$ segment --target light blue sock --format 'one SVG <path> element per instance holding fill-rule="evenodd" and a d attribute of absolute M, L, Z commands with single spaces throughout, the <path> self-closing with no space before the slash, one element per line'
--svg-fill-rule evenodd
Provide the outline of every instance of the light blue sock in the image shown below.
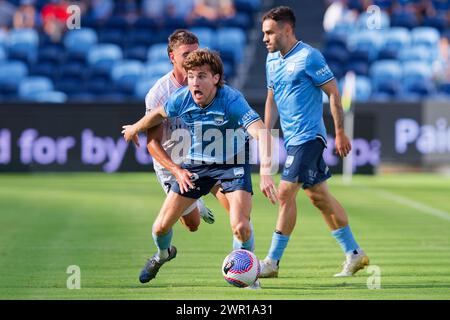
<path fill-rule="evenodd" d="M 274 232 L 273 234 L 271 246 L 267 257 L 273 260 L 281 260 L 281 258 L 288 243 L 290 236 L 279 234 L 281 233 Z"/>
<path fill-rule="evenodd" d="M 345 226 L 345 227 L 332 231 L 333 236 L 337 241 L 340 245 L 342 249 L 346 254 L 360 248 L 355 240 L 349 225 Z"/>
<path fill-rule="evenodd" d="M 242 243 L 241 241 L 234 236 L 233 239 L 233 250 L 243 249 L 254 252 L 254 232 L 252 222 L 251 224 L 251 221 L 249 222 L 251 231 L 250 237 L 247 241 Z"/>
<path fill-rule="evenodd" d="M 168 256 L 168 250 L 170 247 L 173 232 L 171 228 L 170 231 L 167 233 L 163 235 L 159 236 L 152 232 L 152 236 L 156 245 L 158 249 L 159 258 L 166 259 Z"/>

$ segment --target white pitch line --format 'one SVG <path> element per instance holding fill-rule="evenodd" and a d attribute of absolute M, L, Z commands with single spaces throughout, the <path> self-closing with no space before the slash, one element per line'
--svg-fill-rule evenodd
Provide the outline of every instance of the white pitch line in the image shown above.
<path fill-rule="evenodd" d="M 369 188 L 377 193 L 381 196 L 385 198 L 398 203 L 416 210 L 421 212 L 427 214 L 449 221 L 450 221 L 450 213 L 445 211 L 434 208 L 422 203 L 418 202 L 406 197 L 400 196 L 384 190 L 375 189 Z"/>

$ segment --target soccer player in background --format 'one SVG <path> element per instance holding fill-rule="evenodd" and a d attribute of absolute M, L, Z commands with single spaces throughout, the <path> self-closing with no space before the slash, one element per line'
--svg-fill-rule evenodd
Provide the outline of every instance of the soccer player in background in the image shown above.
<path fill-rule="evenodd" d="M 230 225 L 234 236 L 233 248 L 254 251 L 254 242 L 253 231 L 250 224 L 250 216 L 252 201 L 251 169 L 248 156 L 238 159 L 246 147 L 245 133 L 247 132 L 258 141 L 261 160 L 261 178 L 260 187 L 265 196 L 273 203 L 277 202 L 276 189 L 272 177 L 271 158 L 269 152 L 271 148 L 271 136 L 259 116 L 249 105 L 241 93 L 223 83 L 223 65 L 219 55 L 206 49 L 199 49 L 190 53 L 183 64 L 188 76 L 188 87 L 177 90 L 166 103 L 155 108 L 135 124 L 123 126 L 123 134 L 126 141 L 137 141 L 137 134 L 161 123 L 165 118 L 178 117 L 189 127 L 187 136 L 192 138 L 187 158 L 181 167 L 189 172 L 173 183 L 166 199 L 153 226 L 153 237 L 158 250 L 146 264 L 141 274 L 141 280 L 149 281 L 154 278 L 162 265 L 175 257 L 177 252 L 175 246 L 171 245 L 172 235 L 172 227 L 186 209 L 202 196 L 207 194 L 218 183 L 229 204 Z M 211 134 L 214 135 L 214 145 L 219 147 L 210 150 Z"/>
<path fill-rule="evenodd" d="M 266 64 L 266 71 L 268 91 L 265 107 L 265 124 L 269 130 L 274 127 L 279 114 L 287 151 L 287 157 L 278 190 L 279 202 L 279 214 L 270 249 L 266 258 L 261 261 L 261 277 L 278 277 L 279 264 L 296 223 L 297 212 L 296 195 L 302 187 L 312 203 L 321 213 L 333 236 L 340 245 L 346 256 L 342 271 L 334 276 L 339 277 L 350 276 L 369 264 L 369 259 L 354 239 L 345 210 L 330 193 L 326 181 L 331 175 L 322 155 L 327 143 L 325 126 L 323 120 L 322 89 L 328 96 L 335 127 L 336 152 L 343 158 L 351 151 L 351 143 L 345 134 L 343 124 L 344 118 L 337 83 L 323 56 L 319 51 L 305 43 L 297 40 L 295 33 L 295 16 L 291 8 L 283 6 L 268 11 L 262 18 L 263 41 L 267 47 L 268 53 Z"/>
<path fill-rule="evenodd" d="M 145 99 L 146 109 L 146 114 L 156 107 L 165 103 L 173 92 L 182 87 L 187 85 L 187 76 L 185 71 L 182 66 L 185 59 L 189 53 L 199 48 L 199 41 L 195 34 L 187 30 L 179 29 L 173 32 L 169 37 L 168 42 L 168 55 L 170 60 L 173 65 L 173 69 L 157 81 L 147 94 Z M 186 127 L 180 119 L 174 118 L 164 120 L 160 125 L 147 130 L 147 148 L 153 159 L 154 168 L 158 181 L 167 195 L 171 186 L 174 181 L 179 180 L 183 181 L 182 177 L 188 173 L 172 160 L 181 160 L 171 158 L 172 150 L 177 141 L 173 140 L 172 134 L 174 130 Z M 191 231 L 196 231 L 200 223 L 200 216 L 209 224 L 214 223 L 214 216 L 209 208 L 207 208 L 201 198 L 200 198 L 184 211 L 179 221 Z M 212 192 L 227 209 L 228 205 L 225 197 L 218 191 L 219 187 L 215 187 Z"/>

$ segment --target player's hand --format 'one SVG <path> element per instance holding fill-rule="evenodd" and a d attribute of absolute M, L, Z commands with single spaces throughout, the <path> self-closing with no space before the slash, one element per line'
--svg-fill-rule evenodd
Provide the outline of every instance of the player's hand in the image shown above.
<path fill-rule="evenodd" d="M 336 152 L 341 158 L 345 157 L 348 155 L 352 148 L 351 143 L 347 136 L 346 136 L 344 132 L 339 132 L 341 133 L 336 134 L 335 140 Z"/>
<path fill-rule="evenodd" d="M 261 175 L 260 182 L 260 188 L 262 193 L 269 199 L 272 204 L 274 204 L 278 202 L 278 194 L 277 189 L 273 180 L 272 176 L 268 175 Z"/>
<path fill-rule="evenodd" d="M 176 168 L 173 173 L 179 185 L 181 194 L 182 193 L 190 191 L 188 190 L 194 188 L 194 184 L 191 179 L 192 173 L 185 169 L 180 168 Z"/>
<path fill-rule="evenodd" d="M 138 148 L 140 146 L 139 141 L 138 133 L 134 127 L 133 125 L 124 125 L 121 133 L 123 134 L 125 141 L 129 142 L 131 139 Z"/>

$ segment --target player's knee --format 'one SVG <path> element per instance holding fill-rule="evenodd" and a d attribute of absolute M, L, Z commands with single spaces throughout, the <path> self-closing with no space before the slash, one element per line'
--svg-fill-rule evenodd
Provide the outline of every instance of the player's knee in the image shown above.
<path fill-rule="evenodd" d="M 326 196 L 321 193 L 317 192 L 314 192 L 309 195 L 309 198 L 312 204 L 319 209 L 324 207 L 326 205 L 327 201 L 327 200 Z"/>
<path fill-rule="evenodd" d="M 171 231 L 171 226 L 167 226 L 163 224 L 155 224 L 153 227 L 153 233 L 158 236 L 162 236 L 166 234 Z"/>
<path fill-rule="evenodd" d="M 186 229 L 187 227 L 188 231 L 193 232 L 197 231 L 199 226 L 199 224 L 186 224 Z"/>
<path fill-rule="evenodd" d="M 295 201 L 296 197 L 296 193 L 288 189 L 280 189 L 278 195 L 279 201 L 281 205 L 291 203 L 289 202 Z"/>

